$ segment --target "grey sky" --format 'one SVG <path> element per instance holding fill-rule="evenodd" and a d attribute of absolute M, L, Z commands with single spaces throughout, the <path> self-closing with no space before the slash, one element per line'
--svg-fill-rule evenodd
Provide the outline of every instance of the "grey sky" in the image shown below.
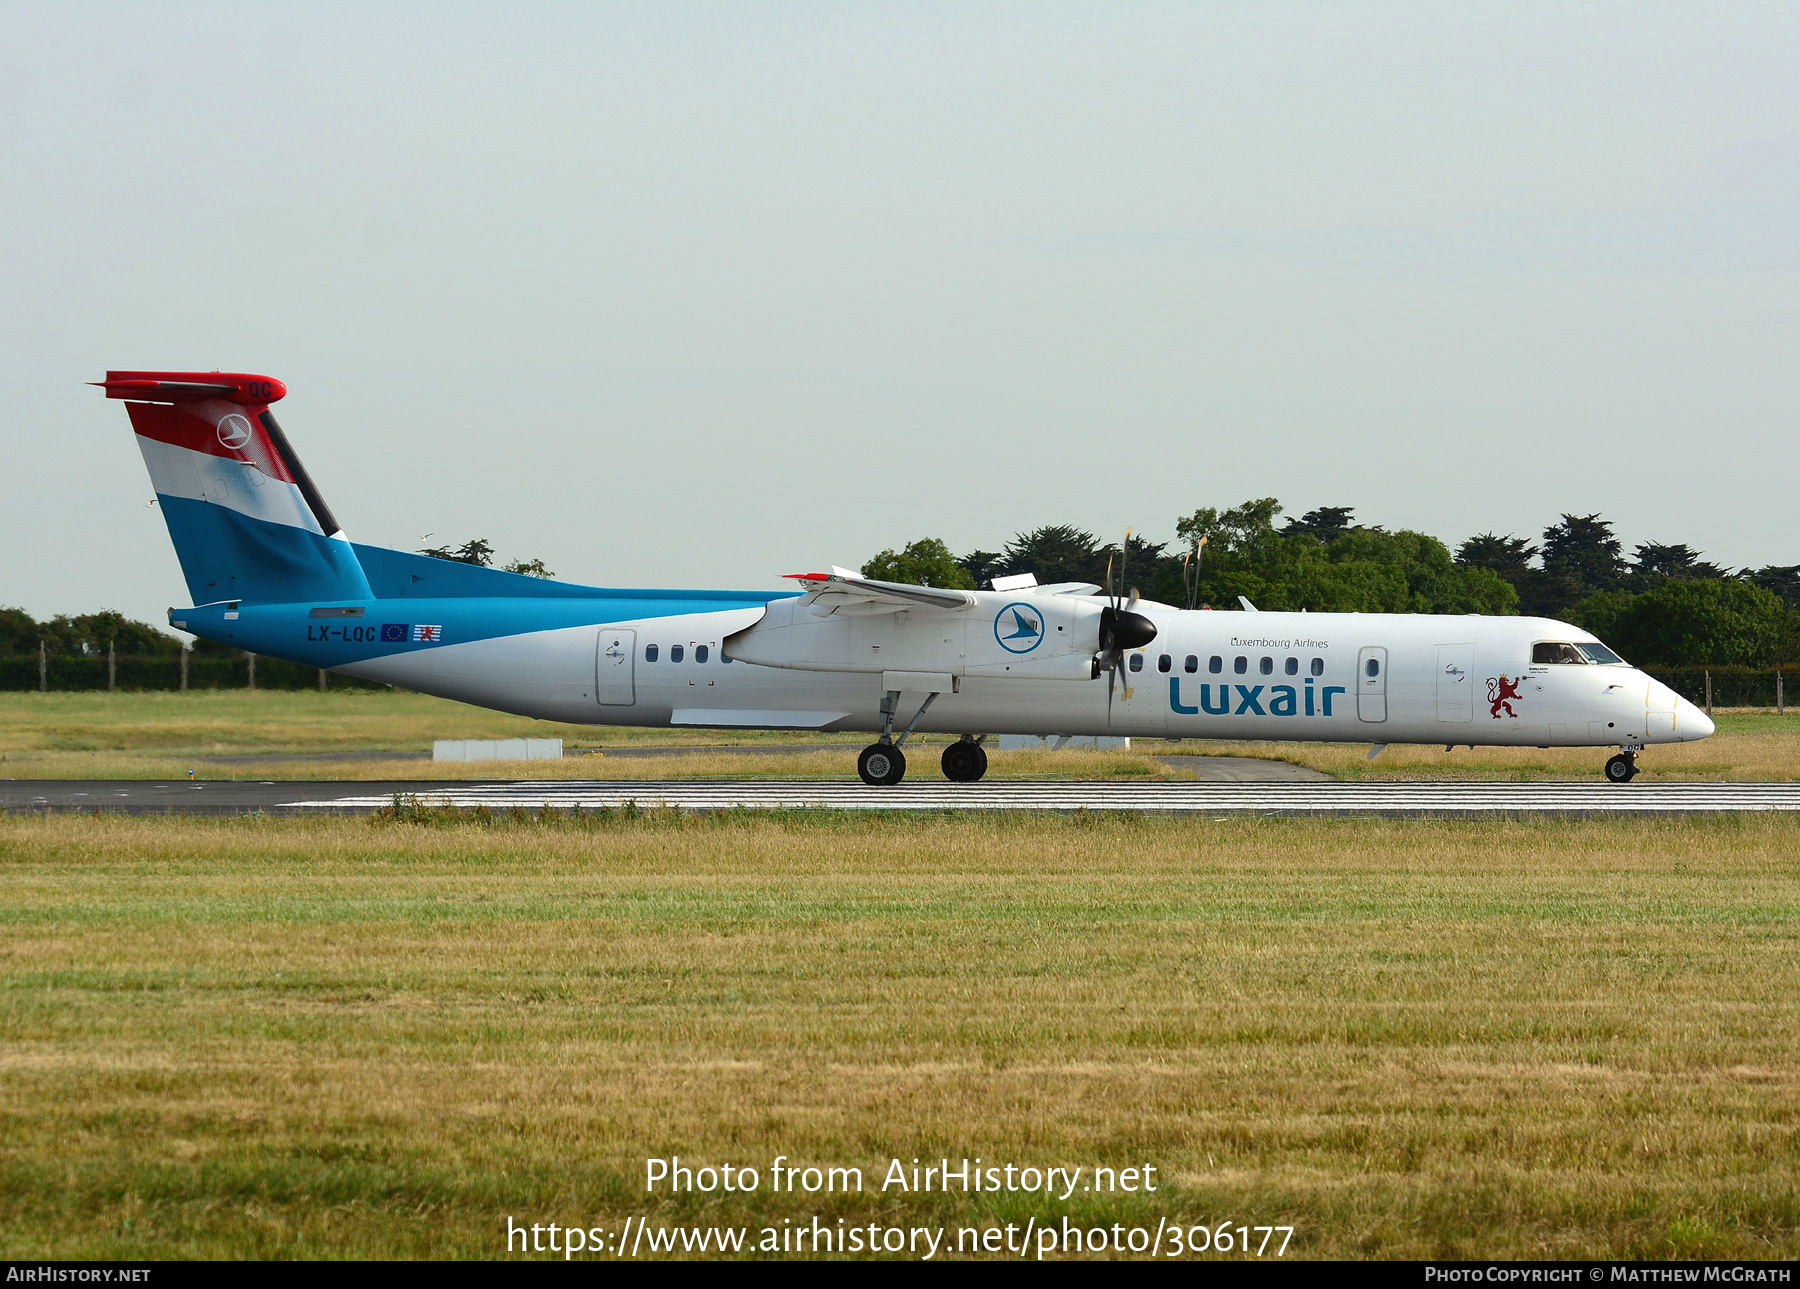
<path fill-rule="evenodd" d="M 964 552 L 1049 521 L 1170 538 L 1178 514 L 1272 494 L 1296 511 L 1330 503 L 1456 541 L 1476 531 L 1536 533 L 1562 510 L 1602 511 L 1628 540 L 1689 541 L 1723 564 L 1800 562 L 1793 503 L 1800 397 L 1800 9 L 1791 5 L 553 6 L 109 6 L 0 4 L 0 519 L 0 599 L 41 615 L 109 606 L 152 620 L 187 597 L 122 409 L 81 384 L 114 367 L 250 370 L 288 381 L 281 421 L 353 537 L 402 547 L 485 535 L 507 556 L 542 556 L 564 577 L 612 585 L 752 586 L 930 534 Z"/>

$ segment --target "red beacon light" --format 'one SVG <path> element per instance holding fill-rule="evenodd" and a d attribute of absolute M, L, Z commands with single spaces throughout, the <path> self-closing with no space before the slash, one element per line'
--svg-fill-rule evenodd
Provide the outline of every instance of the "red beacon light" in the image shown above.
<path fill-rule="evenodd" d="M 106 381 L 91 383 L 104 389 L 108 398 L 153 402 L 180 402 L 220 399 L 246 406 L 266 405 L 285 397 L 286 387 L 280 380 L 256 374 L 212 372 L 208 373 L 136 371 L 108 371 Z"/>

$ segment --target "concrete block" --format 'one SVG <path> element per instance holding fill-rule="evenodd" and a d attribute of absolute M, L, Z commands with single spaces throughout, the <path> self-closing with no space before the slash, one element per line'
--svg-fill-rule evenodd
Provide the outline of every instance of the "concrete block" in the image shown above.
<path fill-rule="evenodd" d="M 433 750 L 433 761 L 532 760 L 563 759 L 563 740 L 557 739 L 464 740 L 435 740 Z"/>

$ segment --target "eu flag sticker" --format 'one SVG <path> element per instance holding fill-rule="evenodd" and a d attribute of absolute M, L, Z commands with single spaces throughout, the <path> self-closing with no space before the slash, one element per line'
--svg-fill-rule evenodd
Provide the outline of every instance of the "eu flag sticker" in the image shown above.
<path fill-rule="evenodd" d="M 408 635 L 408 624 L 382 624 L 380 640 L 385 643 L 394 642 L 406 642 Z"/>
<path fill-rule="evenodd" d="M 413 642 L 434 643 L 440 643 L 442 629 L 440 625 L 413 625 L 412 630 L 412 638 Z"/>

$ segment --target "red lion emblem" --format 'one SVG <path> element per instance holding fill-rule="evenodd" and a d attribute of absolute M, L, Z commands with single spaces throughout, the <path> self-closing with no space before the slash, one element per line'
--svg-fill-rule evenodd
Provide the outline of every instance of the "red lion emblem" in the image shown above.
<path fill-rule="evenodd" d="M 1522 678 L 1509 680 L 1504 674 L 1497 678 L 1489 678 L 1486 683 L 1491 714 L 1494 719 L 1500 718 L 1503 709 L 1508 717 L 1517 718 L 1517 713 L 1511 705 L 1511 700 L 1523 701 L 1519 689 Z"/>

